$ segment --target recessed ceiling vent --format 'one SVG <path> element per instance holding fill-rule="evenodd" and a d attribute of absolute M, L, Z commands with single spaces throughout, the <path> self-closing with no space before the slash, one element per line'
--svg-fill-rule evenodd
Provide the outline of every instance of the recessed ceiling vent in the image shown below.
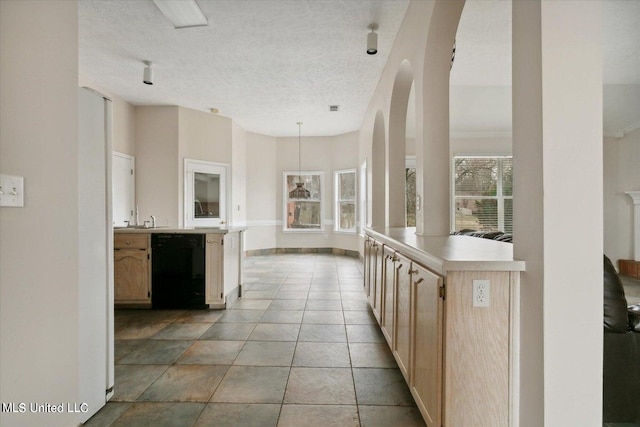
<path fill-rule="evenodd" d="M 337 112 L 339 109 L 339 105 L 330 105 L 329 107 L 329 111 L 332 112 Z"/>

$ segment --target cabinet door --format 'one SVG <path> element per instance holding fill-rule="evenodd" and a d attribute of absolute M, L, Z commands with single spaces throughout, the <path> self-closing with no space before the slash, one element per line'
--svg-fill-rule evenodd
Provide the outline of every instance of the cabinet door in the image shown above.
<path fill-rule="evenodd" d="M 410 388 L 418 406 L 428 425 L 440 426 L 442 402 L 442 350 L 443 324 L 443 300 L 440 295 L 440 290 L 443 284 L 443 278 L 414 263 L 412 267 L 411 282 L 413 317 L 413 340 L 411 344 L 412 353 L 411 364 L 412 362 Z"/>
<path fill-rule="evenodd" d="M 150 303 L 150 271 L 149 254 L 148 250 L 134 249 L 132 250 L 118 250 L 114 251 L 114 303 Z"/>
<path fill-rule="evenodd" d="M 372 306 L 374 315 L 380 325 L 382 321 L 382 301 L 385 283 L 384 270 L 384 258 L 383 256 L 384 248 L 383 244 L 378 243 L 375 247 L 375 286 L 371 298 Z"/>
<path fill-rule="evenodd" d="M 396 293 L 395 310 L 396 314 L 395 319 L 395 340 L 393 350 L 394 355 L 401 371 L 408 383 L 409 379 L 411 331 L 411 279 L 410 275 L 411 267 L 411 261 L 402 255 L 398 255 L 396 265 Z"/>
<path fill-rule="evenodd" d="M 371 284 L 370 266 L 371 260 L 370 256 L 372 244 L 374 240 L 367 236 L 364 242 L 364 266 L 363 264 L 364 270 L 364 287 L 365 295 L 369 296 L 369 291 Z"/>
<path fill-rule="evenodd" d="M 382 296 L 383 300 L 382 305 L 383 309 L 381 327 L 390 348 L 393 348 L 394 328 L 394 310 L 396 286 L 396 255 L 394 250 L 385 246 L 383 251 L 384 271 L 384 291 Z"/>
<path fill-rule="evenodd" d="M 381 248 L 381 244 L 375 241 L 376 240 L 371 240 L 371 244 L 369 252 L 369 261 L 368 265 L 369 269 L 368 273 L 369 275 L 369 287 L 367 290 L 367 297 L 372 309 L 375 305 L 374 298 L 376 290 L 377 283 L 376 282 L 377 260 L 377 253 Z"/>
<path fill-rule="evenodd" d="M 206 304 L 219 306 L 224 304 L 223 285 L 223 266 L 224 257 L 223 244 L 224 234 L 206 234 L 206 251 L 205 255 L 206 259 L 205 269 L 206 279 Z"/>

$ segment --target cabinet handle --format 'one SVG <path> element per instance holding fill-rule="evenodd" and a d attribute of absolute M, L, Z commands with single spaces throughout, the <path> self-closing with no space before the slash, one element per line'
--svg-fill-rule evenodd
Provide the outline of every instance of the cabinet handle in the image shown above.
<path fill-rule="evenodd" d="M 212 240 L 207 240 L 207 243 L 212 243 Z"/>
<path fill-rule="evenodd" d="M 423 282 L 424 278 L 421 278 L 415 282 L 416 285 L 421 284 L 419 283 Z"/>
<path fill-rule="evenodd" d="M 409 269 L 408 272 L 409 275 L 418 273 L 418 270 L 417 269 L 413 270 Z"/>
<path fill-rule="evenodd" d="M 130 241 L 126 241 L 126 245 L 130 245 L 132 243 Z"/>

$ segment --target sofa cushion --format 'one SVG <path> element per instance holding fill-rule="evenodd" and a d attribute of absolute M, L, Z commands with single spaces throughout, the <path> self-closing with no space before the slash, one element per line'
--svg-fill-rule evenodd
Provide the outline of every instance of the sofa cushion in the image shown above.
<path fill-rule="evenodd" d="M 640 304 L 636 304 L 628 307 L 629 320 L 630 328 L 635 332 L 640 332 Z"/>
<path fill-rule="evenodd" d="M 625 295 L 623 286 L 612 263 L 606 255 L 604 257 L 604 328 L 606 332 L 615 332 L 622 333 L 629 331 L 629 317 Z"/>

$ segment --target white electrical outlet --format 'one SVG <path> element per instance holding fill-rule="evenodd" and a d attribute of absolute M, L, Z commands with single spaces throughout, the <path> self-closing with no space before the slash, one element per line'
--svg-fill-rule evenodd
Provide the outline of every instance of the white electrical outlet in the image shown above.
<path fill-rule="evenodd" d="M 490 303 L 490 284 L 489 280 L 473 280 L 473 293 L 472 291 L 473 299 L 473 307 L 489 307 Z"/>

